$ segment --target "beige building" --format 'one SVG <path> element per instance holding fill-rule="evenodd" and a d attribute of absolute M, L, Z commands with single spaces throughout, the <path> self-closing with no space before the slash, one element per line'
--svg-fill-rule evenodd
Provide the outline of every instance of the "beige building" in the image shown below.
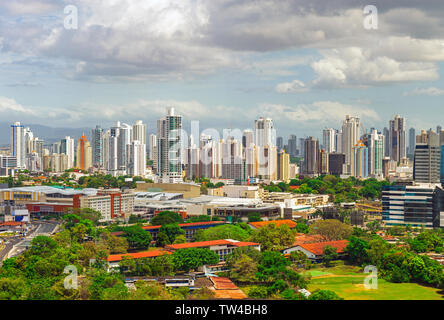
<path fill-rule="evenodd" d="M 278 155 L 278 180 L 281 180 L 285 182 L 289 181 L 290 177 L 290 155 L 285 152 L 285 150 L 282 150 Z"/>
<path fill-rule="evenodd" d="M 182 193 L 185 199 L 189 198 L 200 197 L 200 185 L 196 184 L 186 183 L 137 183 L 136 191 L 145 192 L 155 192 L 178 193 Z"/>
<path fill-rule="evenodd" d="M 68 169 L 68 156 L 62 153 L 60 154 L 45 155 L 43 158 L 43 168 L 44 170 L 48 170 L 52 172 L 63 172 Z"/>
<path fill-rule="evenodd" d="M 73 202 L 74 208 L 89 208 L 101 212 L 101 221 L 110 221 L 119 218 L 128 218 L 134 211 L 135 195 L 133 191 L 125 193 L 121 193 L 120 190 L 114 190 L 101 190 L 97 195 L 91 196 L 74 196 L 74 200 Z"/>

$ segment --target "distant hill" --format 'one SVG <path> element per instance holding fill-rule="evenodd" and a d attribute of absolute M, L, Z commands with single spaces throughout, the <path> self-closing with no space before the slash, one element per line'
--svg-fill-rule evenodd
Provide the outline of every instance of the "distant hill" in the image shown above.
<path fill-rule="evenodd" d="M 26 127 L 30 127 L 33 132 L 35 136 L 45 141 L 45 145 L 53 143 L 59 141 L 66 136 L 70 136 L 76 140 L 84 133 L 89 140 L 90 140 L 92 128 L 55 128 L 47 126 L 36 124 L 32 124 L 22 123 Z M 0 146 L 8 146 L 10 142 L 11 127 L 11 123 L 4 122 L 0 122 Z"/>

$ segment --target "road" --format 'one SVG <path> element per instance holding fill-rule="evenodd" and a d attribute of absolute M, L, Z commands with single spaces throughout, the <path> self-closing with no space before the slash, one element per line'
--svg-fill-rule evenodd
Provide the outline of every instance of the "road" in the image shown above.
<path fill-rule="evenodd" d="M 36 221 L 32 223 L 32 228 L 24 239 L 20 237 L 14 237 L 9 240 L 5 245 L 4 249 L 0 251 L 0 262 L 7 258 L 21 254 L 24 251 L 29 247 L 29 244 L 35 236 L 44 235 L 50 235 L 55 232 L 59 224 L 60 223 L 54 222 L 46 222 Z"/>

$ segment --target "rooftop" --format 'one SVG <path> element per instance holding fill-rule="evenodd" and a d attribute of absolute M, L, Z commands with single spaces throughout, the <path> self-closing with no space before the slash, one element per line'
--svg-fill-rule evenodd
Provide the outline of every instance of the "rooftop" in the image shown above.
<path fill-rule="evenodd" d="M 152 251 L 148 251 L 135 253 L 117 254 L 108 256 L 107 259 L 108 262 L 116 262 L 121 261 L 124 257 L 127 258 L 131 259 L 146 258 L 151 258 L 166 254 L 171 254 L 173 253 L 167 251 L 161 250 L 154 250 Z"/>
<path fill-rule="evenodd" d="M 69 195 L 67 196 L 79 194 L 84 195 L 96 195 L 99 190 L 91 188 L 80 189 L 66 188 L 66 189 L 48 186 L 30 186 L 28 187 L 18 187 L 5 189 L 1 189 L 2 192 L 8 191 L 13 192 L 29 192 L 49 194 L 56 194 Z"/>
<path fill-rule="evenodd" d="M 344 249 L 346 248 L 348 244 L 348 240 L 339 240 L 335 241 L 329 241 L 312 243 L 300 244 L 299 246 L 304 249 L 318 256 L 323 256 L 324 247 L 329 246 L 333 247 L 337 249 L 337 253 L 344 253 Z"/>
<path fill-rule="evenodd" d="M 237 247 L 251 246 L 255 246 L 259 245 L 259 243 L 249 242 L 245 242 L 228 239 L 223 239 L 219 240 L 216 240 L 206 241 L 187 243 L 177 244 L 167 245 L 166 248 L 169 249 L 176 250 L 190 248 L 200 248 L 213 246 L 224 245 L 233 245 Z"/>

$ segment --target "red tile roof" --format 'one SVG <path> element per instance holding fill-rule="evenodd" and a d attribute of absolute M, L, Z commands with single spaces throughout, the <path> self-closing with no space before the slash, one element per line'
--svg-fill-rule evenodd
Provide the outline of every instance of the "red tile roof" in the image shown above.
<path fill-rule="evenodd" d="M 189 243 L 177 244 L 168 245 L 164 248 L 175 250 L 183 249 L 188 248 L 192 248 L 207 247 L 219 245 L 233 245 L 238 247 L 249 246 L 255 246 L 259 245 L 259 243 L 249 242 L 239 242 L 222 239 L 220 240 L 213 240 L 209 241 L 193 242 Z"/>
<path fill-rule="evenodd" d="M 297 224 L 297 223 L 291 220 L 275 220 L 271 221 L 267 221 L 253 222 L 248 223 L 252 226 L 256 228 L 261 228 L 265 226 L 271 224 L 275 224 L 277 228 L 278 227 L 285 224 L 289 226 L 289 228 L 295 228 Z"/>
<path fill-rule="evenodd" d="M 0 223 L 0 226 L 19 226 L 24 224 L 24 222 L 10 221 L 8 222 L 4 222 Z"/>
<path fill-rule="evenodd" d="M 337 253 L 344 253 L 344 248 L 348 245 L 348 241 L 346 240 L 339 240 L 335 241 L 329 241 L 313 243 L 304 244 L 298 245 L 302 248 L 318 256 L 322 256 L 323 255 L 323 251 L 326 246 L 330 246 L 335 248 L 337 249 Z"/>
<path fill-rule="evenodd" d="M 225 222 L 223 221 L 206 221 L 204 222 L 196 222 L 179 224 L 179 227 L 186 227 L 199 226 L 206 225 L 221 224 L 225 224 Z M 142 228 L 145 230 L 160 229 L 161 227 L 161 225 L 157 225 L 155 226 L 143 226 Z"/>
<path fill-rule="evenodd" d="M 180 228 L 181 227 L 188 227 L 197 226 L 219 224 L 225 224 L 225 222 L 223 221 L 208 221 L 204 222 L 198 222 L 188 223 L 178 224 Z M 158 225 L 154 226 L 142 226 L 142 229 L 147 230 L 153 230 L 160 229 L 161 227 L 161 225 Z M 122 231 L 119 231 L 115 232 L 111 232 L 111 236 L 112 235 L 118 236 L 123 234 L 123 232 Z"/>
<path fill-rule="evenodd" d="M 213 282 L 215 289 L 221 289 L 225 290 L 230 289 L 238 289 L 238 288 L 229 278 L 221 277 L 210 277 L 210 280 Z"/>
<path fill-rule="evenodd" d="M 325 241 L 327 240 L 322 236 L 317 234 L 311 235 L 304 234 L 300 233 L 298 233 L 295 237 L 295 241 L 293 245 L 294 246 L 295 246 L 308 243 L 313 243 Z"/>
<path fill-rule="evenodd" d="M 211 282 L 213 283 L 214 293 L 214 297 L 218 299 L 243 299 L 247 298 L 247 295 L 234 284 L 229 278 L 219 277 L 210 277 Z"/>
<path fill-rule="evenodd" d="M 107 257 L 107 261 L 110 262 L 114 262 L 121 261 L 124 257 L 132 259 L 156 257 L 165 254 L 172 254 L 172 253 L 168 251 L 158 250 L 152 250 L 154 251 L 149 251 L 134 253 L 121 254 L 111 255 Z"/>

